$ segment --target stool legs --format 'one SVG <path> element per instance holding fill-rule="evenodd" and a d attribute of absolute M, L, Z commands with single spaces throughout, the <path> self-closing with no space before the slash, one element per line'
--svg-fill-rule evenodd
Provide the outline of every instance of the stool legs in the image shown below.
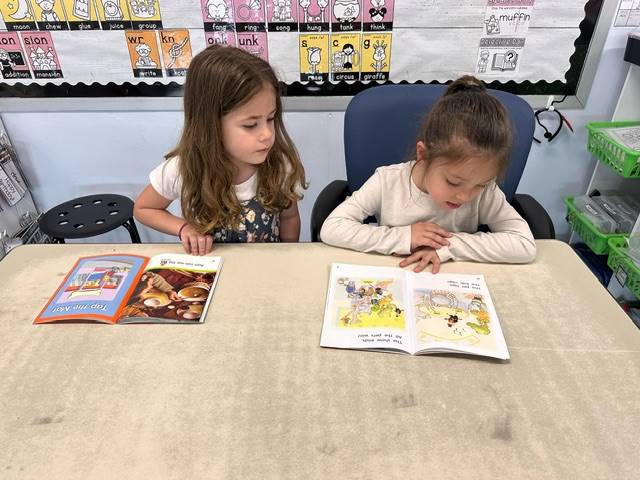
<path fill-rule="evenodd" d="M 141 243 L 141 241 L 137 228 L 133 219 L 133 218 L 128 219 L 123 225 L 128 231 L 130 235 L 132 243 Z"/>

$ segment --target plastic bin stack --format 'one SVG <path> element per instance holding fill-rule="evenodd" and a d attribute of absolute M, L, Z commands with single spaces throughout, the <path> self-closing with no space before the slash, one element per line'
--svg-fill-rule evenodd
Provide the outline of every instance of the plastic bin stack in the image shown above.
<path fill-rule="evenodd" d="M 619 194 L 614 192 L 566 198 L 567 220 L 572 228 L 595 254 L 606 255 L 607 265 L 615 274 L 619 281 L 640 299 L 640 227 L 633 230 L 640 217 L 640 194 Z M 640 120 L 631 122 L 600 122 L 588 124 L 588 149 L 603 163 L 615 171 L 622 177 L 632 179 L 640 179 Z"/>

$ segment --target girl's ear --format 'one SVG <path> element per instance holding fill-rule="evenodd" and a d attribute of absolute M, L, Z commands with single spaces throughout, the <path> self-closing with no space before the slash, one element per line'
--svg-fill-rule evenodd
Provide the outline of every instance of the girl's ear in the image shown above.
<path fill-rule="evenodd" d="M 416 147 L 416 159 L 417 161 L 421 161 L 426 159 L 426 146 L 424 142 L 420 141 L 418 141 Z"/>

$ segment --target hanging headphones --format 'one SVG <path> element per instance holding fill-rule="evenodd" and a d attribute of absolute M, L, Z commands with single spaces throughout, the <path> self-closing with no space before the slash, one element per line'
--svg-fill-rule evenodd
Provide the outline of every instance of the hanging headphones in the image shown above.
<path fill-rule="evenodd" d="M 555 103 L 560 103 L 565 100 L 567 96 L 566 95 L 559 101 L 552 100 L 546 108 L 540 109 L 534 112 L 534 115 L 537 123 L 544 131 L 543 137 L 550 143 L 560 132 L 565 124 L 573 134 L 574 131 L 572 126 L 565 116 L 557 109 L 552 105 Z M 544 125 L 540 119 L 540 114 L 544 113 L 547 112 L 555 113 L 558 117 L 558 126 L 553 132 L 548 129 L 546 125 Z M 538 143 L 542 142 L 534 136 L 533 140 Z M 554 97 L 550 97 L 551 100 Z"/>

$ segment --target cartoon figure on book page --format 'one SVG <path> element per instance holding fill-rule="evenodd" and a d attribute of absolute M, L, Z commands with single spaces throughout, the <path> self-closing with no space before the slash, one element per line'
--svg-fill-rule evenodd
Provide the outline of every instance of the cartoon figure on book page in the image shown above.
<path fill-rule="evenodd" d="M 413 294 L 416 316 L 416 326 L 419 345 L 419 349 L 436 346 L 441 342 L 454 343 L 465 346 L 472 346 L 480 348 L 494 349 L 497 345 L 492 332 L 491 316 L 482 294 L 473 292 L 438 289 L 416 289 Z"/>
<path fill-rule="evenodd" d="M 378 279 L 339 277 L 335 288 L 336 294 L 334 300 L 334 307 L 337 311 L 337 327 L 348 329 L 389 328 L 405 330 L 405 313 L 402 302 L 402 289 L 395 279 Z"/>

